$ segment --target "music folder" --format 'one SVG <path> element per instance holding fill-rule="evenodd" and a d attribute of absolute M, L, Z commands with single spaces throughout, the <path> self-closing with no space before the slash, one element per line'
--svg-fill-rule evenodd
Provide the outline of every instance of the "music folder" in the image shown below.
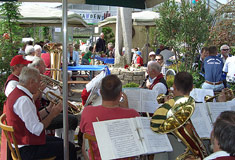
<path fill-rule="evenodd" d="M 101 157 L 103 160 L 112 159 L 117 159 L 121 158 L 130 157 L 146 154 L 151 154 L 161 152 L 168 152 L 173 151 L 172 147 L 168 138 L 166 134 L 158 134 L 152 131 L 150 127 L 150 119 L 147 117 L 137 117 L 135 118 L 131 118 L 112 120 L 96 122 L 93 122 L 93 125 Z"/>

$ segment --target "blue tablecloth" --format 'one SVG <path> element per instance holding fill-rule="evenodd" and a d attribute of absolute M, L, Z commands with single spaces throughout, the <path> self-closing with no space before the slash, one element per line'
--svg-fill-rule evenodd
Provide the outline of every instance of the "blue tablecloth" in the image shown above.
<path fill-rule="evenodd" d="M 111 74 L 110 73 L 109 69 L 107 65 L 80 65 L 78 66 L 68 66 L 68 70 L 71 71 L 99 71 L 106 70 L 107 74 Z"/>
<path fill-rule="evenodd" d="M 93 59 L 96 59 L 100 61 L 104 61 L 102 62 L 109 64 L 114 64 L 114 58 L 103 58 L 99 56 L 95 55 L 95 58 Z"/>

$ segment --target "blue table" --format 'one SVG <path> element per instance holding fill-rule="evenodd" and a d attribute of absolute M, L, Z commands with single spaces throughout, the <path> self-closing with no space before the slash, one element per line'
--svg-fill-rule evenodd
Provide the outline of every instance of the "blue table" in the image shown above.
<path fill-rule="evenodd" d="M 101 71 L 105 70 L 107 76 L 108 75 L 110 74 L 110 71 L 107 65 L 80 65 L 78 66 L 68 66 L 68 70 L 71 71 Z M 90 78 L 92 79 L 93 75 L 90 74 Z"/>
<path fill-rule="evenodd" d="M 114 64 L 114 58 L 105 58 L 95 55 L 95 58 L 93 59 L 96 59 L 100 61 L 102 61 L 107 64 Z"/>

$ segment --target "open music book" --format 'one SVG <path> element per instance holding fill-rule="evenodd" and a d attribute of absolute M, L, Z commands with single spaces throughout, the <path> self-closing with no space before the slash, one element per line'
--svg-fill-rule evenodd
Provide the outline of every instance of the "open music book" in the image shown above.
<path fill-rule="evenodd" d="M 124 88 L 123 91 L 127 96 L 128 100 L 129 108 L 132 108 L 139 112 L 143 112 L 154 113 L 154 112 L 159 106 L 158 102 L 157 101 L 157 95 L 159 94 L 152 90 L 139 88 Z"/>
<path fill-rule="evenodd" d="M 168 138 L 166 134 L 158 134 L 152 131 L 150 127 L 150 119 L 146 117 L 135 117 L 137 118 L 132 118 L 113 120 L 97 122 L 93 122 L 93 125 L 100 153 L 102 159 L 106 160 L 107 159 L 117 159 L 121 158 L 137 156 L 139 155 L 156 153 L 160 152 L 173 151 L 172 147 Z"/>
<path fill-rule="evenodd" d="M 230 101 L 226 102 L 216 102 L 200 103 L 196 103 L 195 111 L 194 112 L 191 118 L 191 120 L 198 134 L 201 138 L 210 138 L 210 135 L 213 128 L 213 124 L 216 120 L 216 119 L 220 114 L 221 112 L 226 111 L 234 110 L 235 112 L 235 101 Z"/>
<path fill-rule="evenodd" d="M 210 96 L 214 96 L 214 93 L 212 89 L 203 89 L 195 88 L 190 92 L 190 96 L 193 97 L 196 102 L 205 102 L 204 99 L 205 96 L 209 95 Z"/>

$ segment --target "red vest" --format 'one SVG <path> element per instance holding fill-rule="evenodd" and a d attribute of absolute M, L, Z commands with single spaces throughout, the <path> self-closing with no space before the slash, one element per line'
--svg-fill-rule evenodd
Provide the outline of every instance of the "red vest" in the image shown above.
<path fill-rule="evenodd" d="M 4 89 L 4 93 L 6 88 L 6 87 L 9 81 L 14 80 L 18 82 L 19 82 L 19 78 L 13 74 L 10 74 L 8 77 L 7 81 L 5 82 Z"/>
<path fill-rule="evenodd" d="M 45 133 L 43 130 L 42 133 L 38 136 L 37 136 L 28 131 L 28 130 L 25 125 L 25 123 L 21 120 L 19 116 L 15 114 L 15 113 L 13 110 L 13 105 L 15 104 L 16 100 L 22 96 L 26 96 L 30 98 L 32 100 L 26 93 L 16 87 L 10 94 L 6 102 L 6 116 L 8 125 L 13 126 L 14 130 L 14 135 L 18 144 L 21 145 L 40 145 L 45 144 L 46 139 L 45 137 Z M 40 120 L 40 118 L 39 113 L 37 110 L 37 115 Z M 11 141 L 12 143 L 12 140 Z"/>

